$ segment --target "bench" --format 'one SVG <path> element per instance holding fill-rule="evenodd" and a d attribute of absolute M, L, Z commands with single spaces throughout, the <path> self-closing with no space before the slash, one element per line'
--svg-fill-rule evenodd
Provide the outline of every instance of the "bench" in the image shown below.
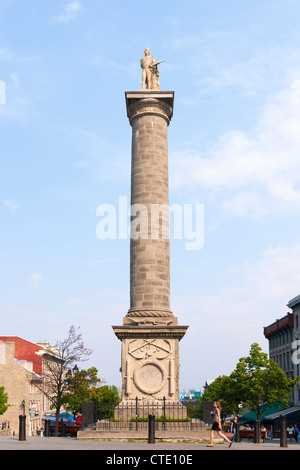
<path fill-rule="evenodd" d="M 66 427 L 66 432 L 67 436 L 77 436 L 77 432 L 80 430 L 80 426 L 79 425 L 75 425 L 67 424 Z M 55 434 L 55 425 L 51 424 L 50 425 L 50 434 L 53 435 Z M 58 429 L 58 434 L 62 435 L 62 426 L 59 422 Z"/>
<path fill-rule="evenodd" d="M 254 430 L 250 430 L 240 429 L 240 439 L 245 439 L 254 440 Z M 264 441 L 266 437 L 266 431 L 261 431 L 260 434 L 262 441 Z"/>

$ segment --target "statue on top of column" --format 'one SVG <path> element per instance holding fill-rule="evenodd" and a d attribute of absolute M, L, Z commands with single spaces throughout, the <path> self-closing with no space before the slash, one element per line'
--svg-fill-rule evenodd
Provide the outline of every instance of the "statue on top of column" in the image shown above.
<path fill-rule="evenodd" d="M 145 56 L 141 59 L 142 77 L 142 89 L 155 90 L 160 90 L 159 77 L 159 70 L 158 65 L 162 62 L 164 62 L 164 60 L 156 62 L 154 57 L 150 55 L 150 48 L 145 48 L 144 52 Z"/>

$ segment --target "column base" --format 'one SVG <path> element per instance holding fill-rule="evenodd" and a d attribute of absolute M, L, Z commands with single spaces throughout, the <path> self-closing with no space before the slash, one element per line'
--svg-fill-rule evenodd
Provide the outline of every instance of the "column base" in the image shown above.
<path fill-rule="evenodd" d="M 131 324 L 127 324 L 128 318 L 124 317 L 124 326 L 114 326 L 112 327 L 119 340 L 122 341 L 122 363 L 121 367 L 122 377 L 122 402 L 126 403 L 130 402 L 134 402 L 137 396 L 144 403 L 149 403 L 154 401 L 155 403 L 162 402 L 165 396 L 166 402 L 179 402 L 179 342 L 185 334 L 188 326 L 178 326 L 175 317 L 171 318 L 176 324 L 141 325 Z"/>

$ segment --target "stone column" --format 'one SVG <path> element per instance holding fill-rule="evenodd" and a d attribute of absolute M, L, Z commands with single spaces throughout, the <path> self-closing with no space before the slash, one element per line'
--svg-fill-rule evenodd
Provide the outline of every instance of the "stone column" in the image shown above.
<path fill-rule="evenodd" d="M 126 92 L 127 115 L 132 129 L 131 196 L 132 219 L 131 224 L 130 259 L 130 307 L 121 326 L 113 326 L 115 334 L 122 342 L 122 402 L 119 408 L 128 403 L 133 403 L 137 396 L 140 401 L 163 404 L 164 397 L 167 402 L 177 403 L 179 407 L 179 342 L 185 334 L 188 326 L 178 326 L 178 321 L 170 309 L 170 257 L 169 232 L 168 144 L 168 129 L 173 113 L 174 92 L 144 90 L 133 92 Z M 182 409 L 179 414 L 182 418 Z"/>
<path fill-rule="evenodd" d="M 169 236 L 169 197 L 168 174 L 168 128 L 173 112 L 173 92 L 144 92 L 127 93 L 126 97 L 128 118 L 132 127 L 132 150 L 131 205 L 133 210 L 130 255 L 130 308 L 127 317 L 173 317 L 170 307 L 170 259 Z"/>

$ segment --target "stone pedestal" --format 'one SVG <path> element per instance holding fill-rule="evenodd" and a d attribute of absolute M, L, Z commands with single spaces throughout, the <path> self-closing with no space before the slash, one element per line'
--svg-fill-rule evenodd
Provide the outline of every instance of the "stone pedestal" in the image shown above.
<path fill-rule="evenodd" d="M 113 326 L 115 334 L 122 343 L 122 405 L 133 402 L 137 397 L 144 402 L 162 403 L 164 397 L 169 402 L 179 402 L 179 342 L 187 331 L 188 326 L 178 326 L 178 321 L 170 309 L 170 258 L 169 235 L 169 198 L 168 175 L 168 129 L 173 113 L 174 92 L 144 91 L 126 92 L 127 113 L 132 130 L 131 197 L 132 213 L 130 251 L 130 307 L 122 326 Z"/>

